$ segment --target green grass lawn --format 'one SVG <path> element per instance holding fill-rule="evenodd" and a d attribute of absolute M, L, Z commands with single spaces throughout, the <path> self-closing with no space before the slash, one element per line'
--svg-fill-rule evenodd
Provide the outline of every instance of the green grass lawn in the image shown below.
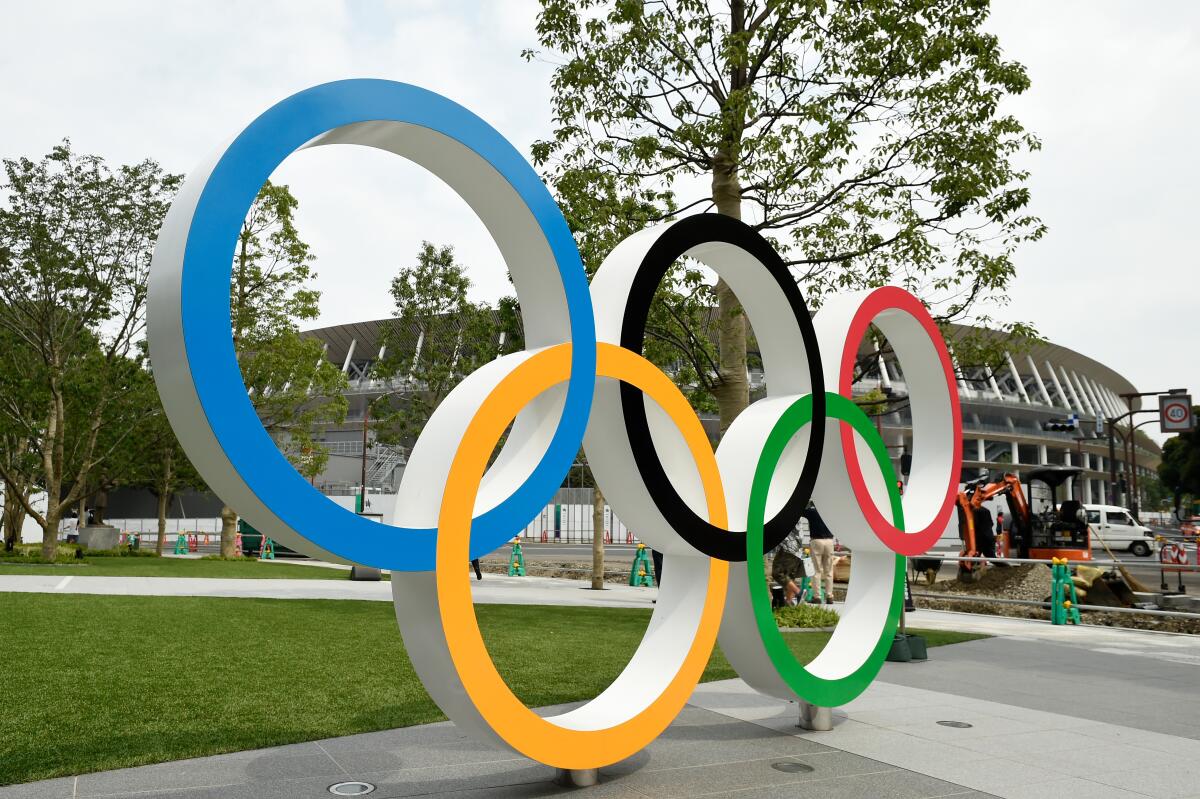
<path fill-rule="evenodd" d="M 7 695 L 0 714 L 0 785 L 429 722 L 444 718 L 423 689 L 406 656 L 390 602 L 95 596 L 0 593 L 0 644 Z M 498 605 L 476 608 L 494 659 L 516 693 L 531 707 L 594 697 L 619 673 L 640 640 L 650 615 L 649 610 Z M 792 650 L 806 662 L 820 650 L 828 633 L 787 633 Z M 704 673 L 706 681 L 736 676 L 719 650 Z M 931 647 L 982 636 L 925 632 Z"/>
<path fill-rule="evenodd" d="M 88 557 L 78 562 L 47 564 L 24 564 L 0 561 L 0 576 L 9 574 L 116 576 L 235 578 L 300 579 L 349 579 L 346 571 L 278 560 L 274 562 L 262 562 L 255 558 L 224 560 L 212 558 L 134 557 Z"/>

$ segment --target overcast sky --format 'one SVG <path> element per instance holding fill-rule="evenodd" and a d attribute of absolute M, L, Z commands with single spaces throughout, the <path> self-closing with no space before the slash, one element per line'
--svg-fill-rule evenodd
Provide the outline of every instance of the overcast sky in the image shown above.
<path fill-rule="evenodd" d="M 292 2 L 42 2 L 4 4 L 0 18 L 0 156 L 41 156 L 65 136 L 81 151 L 97 153 L 117 163 L 153 157 L 171 171 L 185 172 L 269 105 L 312 84 L 348 77 L 381 77 L 419 84 L 459 101 L 491 123 L 523 152 L 550 130 L 548 65 L 521 61 L 519 51 L 534 44 L 535 2 L 300 3 Z M 1196 137 L 1200 119 L 1200 6 L 1192 2 L 1005 2 L 997 2 L 990 25 L 1009 56 L 1027 65 L 1034 87 L 1008 105 L 1044 142 L 1044 150 L 1029 159 L 1034 210 L 1051 228 L 1044 240 L 1021 251 L 1012 302 L 1000 315 L 1031 322 L 1049 339 L 1108 364 L 1146 391 L 1186 386 L 1200 395 L 1200 296 L 1196 274 L 1197 188 L 1200 184 Z M 275 179 L 288 183 L 301 201 L 299 229 L 317 253 L 323 325 L 387 316 L 392 308 L 385 288 L 398 265 L 410 262 L 421 240 L 452 244 L 471 271 L 478 299 L 493 299 L 508 288 L 499 256 L 482 226 L 449 189 L 403 160 L 363 148 L 329 147 L 300 152 L 284 162 Z"/>

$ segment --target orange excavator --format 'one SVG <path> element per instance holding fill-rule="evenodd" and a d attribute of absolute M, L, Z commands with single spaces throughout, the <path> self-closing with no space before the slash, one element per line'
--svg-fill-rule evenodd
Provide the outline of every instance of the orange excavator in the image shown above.
<path fill-rule="evenodd" d="M 1082 506 L 1077 500 L 1067 498 L 1059 503 L 1058 490 L 1067 480 L 1080 476 L 1082 468 L 1067 466 L 1045 466 L 1025 472 L 1025 479 L 1031 484 L 1036 481 L 1044 483 L 1050 488 L 1050 505 L 1041 514 L 1034 514 L 1027 501 L 1020 477 L 1008 472 L 995 481 L 987 476 L 966 484 L 956 500 L 963 557 L 1016 557 L 1048 560 L 1054 557 L 1081 560 L 1091 560 L 1090 532 Z M 1010 532 L 997 541 L 993 532 L 991 514 L 983 504 L 998 496 L 1004 496 L 1008 505 L 1011 523 Z M 982 567 L 982 562 L 959 562 L 959 580 L 970 581 Z"/>

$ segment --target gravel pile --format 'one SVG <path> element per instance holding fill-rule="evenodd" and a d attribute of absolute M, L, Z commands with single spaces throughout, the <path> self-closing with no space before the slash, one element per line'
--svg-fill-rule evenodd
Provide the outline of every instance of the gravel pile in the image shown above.
<path fill-rule="evenodd" d="M 955 579 L 936 582 L 933 586 L 922 586 L 917 590 L 932 592 L 971 595 L 985 595 L 1008 599 L 1043 601 L 1050 596 L 1052 584 L 1050 567 L 1040 564 L 1023 564 L 1016 566 L 994 566 L 987 569 L 974 582 L 961 582 Z"/>

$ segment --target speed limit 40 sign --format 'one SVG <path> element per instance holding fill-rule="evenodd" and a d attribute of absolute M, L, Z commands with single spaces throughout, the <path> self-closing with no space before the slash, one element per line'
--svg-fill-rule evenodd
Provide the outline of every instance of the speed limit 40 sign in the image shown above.
<path fill-rule="evenodd" d="M 1160 423 L 1162 432 L 1185 432 L 1194 429 L 1195 424 L 1191 396 L 1187 394 L 1175 394 L 1173 395 L 1160 395 Z"/>

